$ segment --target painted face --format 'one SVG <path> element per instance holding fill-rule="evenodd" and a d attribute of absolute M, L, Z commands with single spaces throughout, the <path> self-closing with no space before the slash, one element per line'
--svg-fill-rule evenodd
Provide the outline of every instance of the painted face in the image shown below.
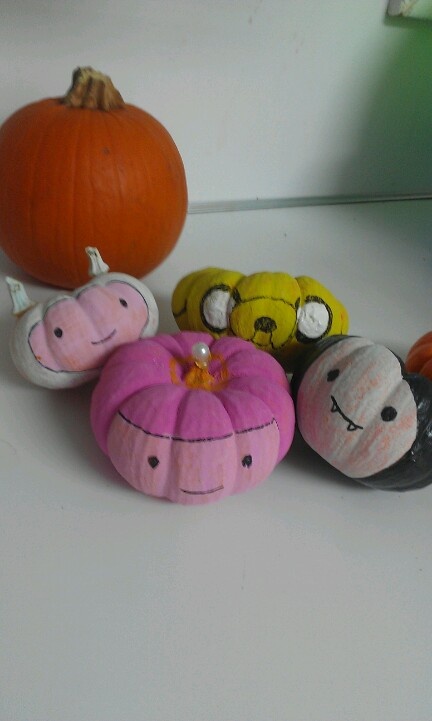
<path fill-rule="evenodd" d="M 202 439 L 186 439 L 168 436 L 162 437 L 151 434 L 143 428 L 137 427 L 126 417 L 119 414 L 114 420 L 109 433 L 108 446 L 110 456 L 120 474 L 127 478 L 136 489 L 150 495 L 169 498 L 175 502 L 187 504 L 201 504 L 253 488 L 272 472 L 279 443 L 279 432 L 275 420 L 263 427 L 248 429 L 238 433 L 232 431 L 228 437 L 210 437 Z M 128 457 L 124 452 L 125 443 L 135 450 Z"/>
<path fill-rule="evenodd" d="M 392 465 L 402 458 L 412 447 L 417 435 L 417 406 L 410 387 L 402 375 L 401 365 L 396 357 L 389 349 L 361 338 L 350 337 L 329 346 L 309 367 L 301 380 L 297 397 L 297 420 L 300 431 L 306 442 L 329 463 L 349 477 L 356 478 L 366 478 Z"/>
<path fill-rule="evenodd" d="M 186 504 L 204 504 L 254 487 L 270 474 L 277 461 L 280 444 L 280 430 L 271 413 L 267 411 L 265 420 L 254 427 L 232 419 L 227 412 L 228 402 L 224 405 L 223 393 L 189 392 L 183 388 L 168 386 L 146 389 L 127 401 L 114 418 L 109 431 L 107 443 L 108 453 L 118 471 L 139 491 L 159 497 L 166 497 L 175 502 Z M 199 418 L 199 410 L 204 404 L 207 412 Z M 173 415 L 173 404 L 180 412 Z"/>
<path fill-rule="evenodd" d="M 149 311 L 147 303 L 142 294 L 133 286 L 121 281 L 111 281 L 102 286 L 87 285 L 76 297 L 67 296 L 56 298 L 52 304 L 48 306 L 43 318 L 32 327 L 28 336 L 28 342 L 35 358 L 43 367 L 53 371 L 82 371 L 100 368 L 104 361 L 114 348 L 139 336 L 149 320 Z"/>
<path fill-rule="evenodd" d="M 295 332 L 297 312 L 300 301 L 299 287 L 295 278 L 283 273 L 258 273 L 241 279 L 233 293 L 228 308 L 230 331 L 237 336 L 253 342 L 256 347 L 271 353 L 278 351 L 288 343 Z"/>

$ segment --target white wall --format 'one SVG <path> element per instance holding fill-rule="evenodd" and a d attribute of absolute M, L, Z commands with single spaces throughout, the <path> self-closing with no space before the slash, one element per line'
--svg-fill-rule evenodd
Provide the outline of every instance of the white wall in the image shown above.
<path fill-rule="evenodd" d="M 432 24 L 385 20 L 386 0 L 124 0 L 2 0 L 0 8 L 0 121 L 22 104 L 50 95 L 61 95 L 68 87 L 72 70 L 78 65 L 90 65 L 109 74 L 127 101 L 141 106 L 163 121 L 176 141 L 185 161 L 191 202 L 329 195 L 365 195 L 428 192 L 432 184 L 432 148 L 430 114 L 432 107 Z"/>

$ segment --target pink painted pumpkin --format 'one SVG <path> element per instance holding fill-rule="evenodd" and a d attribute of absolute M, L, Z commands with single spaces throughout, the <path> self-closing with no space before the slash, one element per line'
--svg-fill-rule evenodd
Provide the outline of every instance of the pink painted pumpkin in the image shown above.
<path fill-rule="evenodd" d="M 78 386 L 97 377 L 103 364 L 112 351 L 121 344 L 143 337 L 154 335 L 158 327 L 158 309 L 152 293 L 141 281 L 122 273 L 109 273 L 107 268 L 96 248 L 86 248 L 92 280 L 69 295 L 65 294 L 54 296 L 44 303 L 35 304 L 28 297 L 22 283 L 11 278 L 7 278 L 15 314 L 18 318 L 10 340 L 11 356 L 18 371 L 31 382 L 49 388 L 62 388 Z"/>
<path fill-rule="evenodd" d="M 294 431 L 294 409 L 286 375 L 276 360 L 246 341 L 227 337 L 217 340 L 208 334 L 184 331 L 173 335 L 162 335 L 128 344 L 115 351 L 105 366 L 93 393 L 91 407 L 91 423 L 98 443 L 121 475 L 136 489 L 147 494 L 184 504 L 203 504 L 252 488 L 264 480 L 290 448 Z M 209 354 L 205 363 L 200 363 L 199 351 Z"/>
<path fill-rule="evenodd" d="M 404 490 L 425 486 L 432 482 L 432 382 L 416 374 L 408 373 L 401 360 L 389 349 L 368 339 L 351 336 L 337 336 L 318 342 L 313 350 L 304 354 L 301 362 L 292 379 L 298 428 L 307 444 L 340 472 L 371 487 L 392 490 Z"/>

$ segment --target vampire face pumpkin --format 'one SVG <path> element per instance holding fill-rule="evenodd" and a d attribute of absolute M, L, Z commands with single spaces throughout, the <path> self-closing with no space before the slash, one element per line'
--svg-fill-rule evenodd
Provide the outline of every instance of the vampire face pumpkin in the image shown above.
<path fill-rule="evenodd" d="M 304 354 L 292 381 L 298 427 L 306 443 L 334 467 L 347 476 L 375 488 L 402 490 L 421 487 L 432 482 L 432 383 L 414 374 L 408 374 L 400 359 L 390 349 L 366 339 L 350 336 L 339 336 L 320 341 L 311 352 Z"/>
<path fill-rule="evenodd" d="M 253 488 L 266 478 L 291 446 L 294 430 L 294 409 L 286 375 L 275 359 L 243 340 L 229 337 L 215 340 L 206 333 L 183 332 L 173 336 L 162 335 L 128 344 L 116 350 L 106 364 L 93 393 L 91 407 L 91 420 L 96 439 L 117 470 L 133 487 L 142 492 L 183 504 L 203 504 Z M 192 350 L 198 344 L 208 350 L 208 360 L 203 365 Z"/>
<path fill-rule="evenodd" d="M 24 377 L 36 384 L 50 388 L 63 388 L 77 386 L 97 376 L 103 364 L 112 351 L 121 344 L 156 333 L 158 325 L 158 310 L 152 293 L 142 282 L 130 276 L 119 273 L 109 273 L 97 250 L 89 247 L 87 253 L 90 260 L 90 273 L 93 279 L 70 295 L 63 294 L 50 298 L 47 302 L 36 304 L 29 299 L 22 284 L 12 278 L 7 278 L 17 320 L 10 339 L 11 356 L 16 367 Z"/>

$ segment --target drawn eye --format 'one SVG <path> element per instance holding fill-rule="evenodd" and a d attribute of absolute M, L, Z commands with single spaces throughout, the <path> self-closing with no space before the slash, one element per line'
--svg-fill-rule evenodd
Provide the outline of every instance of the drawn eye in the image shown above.
<path fill-rule="evenodd" d="M 126 308 L 128 307 L 128 304 L 126 300 L 122 298 L 120 298 L 119 301 L 122 306 Z"/>
<path fill-rule="evenodd" d="M 397 410 L 393 407 L 392 406 L 388 406 L 383 408 L 381 412 L 381 417 L 383 421 L 388 422 L 392 421 L 396 418 L 397 414 Z"/>
<path fill-rule="evenodd" d="M 201 304 L 201 317 L 205 326 L 210 330 L 216 332 L 220 332 L 226 330 L 228 326 L 228 317 L 227 310 L 231 292 L 228 286 L 221 284 L 208 290 L 202 299 Z"/>
<path fill-rule="evenodd" d="M 147 460 L 152 469 L 156 468 L 159 464 L 159 459 L 155 456 L 149 456 Z"/>
<path fill-rule="evenodd" d="M 250 455 L 245 455 L 242 460 L 242 466 L 246 468 L 249 468 L 252 464 L 252 456 Z"/>
<path fill-rule="evenodd" d="M 54 335 L 59 338 L 61 338 L 63 334 L 63 330 L 59 327 L 56 327 L 54 330 Z"/>
<path fill-rule="evenodd" d="M 334 381 L 339 375 L 340 374 L 340 370 L 338 369 L 334 369 L 330 371 L 329 371 L 327 375 L 327 381 L 330 382 Z"/>
<path fill-rule="evenodd" d="M 297 331 L 296 336 L 298 341 L 305 342 L 315 341 L 325 335 L 331 326 L 332 320 L 332 316 L 330 308 L 323 302 L 318 299 L 311 299 L 298 308 L 297 315 Z"/>

